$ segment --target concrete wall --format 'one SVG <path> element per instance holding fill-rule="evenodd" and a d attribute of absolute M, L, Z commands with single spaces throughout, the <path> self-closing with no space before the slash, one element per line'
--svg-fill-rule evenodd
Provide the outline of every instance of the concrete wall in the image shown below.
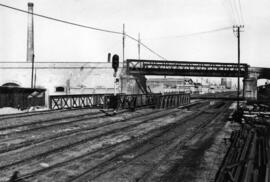
<path fill-rule="evenodd" d="M 245 99 L 250 100 L 257 100 L 257 79 L 255 78 L 248 78 L 244 79 L 244 95 Z"/>
<path fill-rule="evenodd" d="M 113 88 L 113 70 L 111 67 L 111 63 L 96 63 L 78 62 L 80 63 L 72 62 L 54 62 L 56 63 L 48 62 L 35 62 L 36 80 L 36 87 L 44 87 L 48 89 L 54 93 L 54 88 L 57 86 L 66 86 L 68 79 L 70 83 L 70 87 L 75 88 L 81 87 L 92 88 L 100 87 L 101 88 Z M 30 87 L 31 83 L 31 63 L 23 62 L 0 62 L 0 86 L 7 82 L 14 82 L 18 84 L 23 87 Z"/>
<path fill-rule="evenodd" d="M 111 66 L 111 63 L 105 62 L 35 62 L 35 71 L 36 75 L 35 88 L 44 88 L 47 90 L 46 95 L 50 95 L 63 94 L 82 94 L 105 93 L 114 93 L 114 82 L 115 78 L 113 77 L 114 71 Z M 15 83 L 23 87 L 31 87 L 31 72 L 32 62 L 0 62 L 0 86 L 7 83 Z M 116 88 L 118 93 L 136 94 L 141 92 L 138 86 L 134 77 L 130 75 L 126 75 L 126 71 L 123 67 L 123 63 L 120 63 L 117 75 L 120 81 Z M 56 87 L 64 87 L 65 91 L 63 92 L 56 92 Z M 140 81 L 142 82 L 146 80 Z"/>
<path fill-rule="evenodd" d="M 47 89 L 47 95 L 64 94 L 68 93 L 73 94 L 81 94 L 104 93 L 113 93 L 114 89 L 114 83 L 113 70 L 111 67 L 111 63 L 103 62 L 105 63 L 83 62 L 35 62 L 36 82 L 36 88 L 43 88 Z M 0 86 L 9 82 L 18 84 L 22 87 L 31 87 L 31 63 L 27 62 L 0 62 Z M 66 91 L 62 92 L 56 92 L 56 87 L 64 87 Z M 121 72 L 122 67 L 120 67 L 118 72 Z M 120 85 L 118 91 L 121 92 Z"/>

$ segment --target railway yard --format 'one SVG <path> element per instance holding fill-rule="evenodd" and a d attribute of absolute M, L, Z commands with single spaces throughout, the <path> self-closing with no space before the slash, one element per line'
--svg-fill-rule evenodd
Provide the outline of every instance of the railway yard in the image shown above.
<path fill-rule="evenodd" d="M 249 124 L 243 126 L 229 121 L 235 108 L 235 104 L 228 100 L 196 100 L 187 105 L 176 108 L 162 109 L 142 108 L 133 112 L 123 109 L 118 111 L 116 115 L 109 116 L 97 109 L 82 109 L 47 111 L 6 115 L 1 115 L 0 130 L 0 181 L 37 181 L 41 182 L 46 181 L 113 181 L 117 182 L 124 181 L 227 181 L 234 179 L 257 179 L 257 181 L 269 180 L 269 141 L 266 137 L 267 129 L 267 122 L 259 121 L 251 125 L 251 119 L 256 120 L 254 115 L 260 111 L 245 111 L 243 117 L 248 118 Z M 258 155 L 254 150 L 259 149 Z M 258 137 L 259 142 L 255 143 Z M 252 169 L 255 169 L 254 175 Z"/>
<path fill-rule="evenodd" d="M 0 58 L 0 182 L 242 182 L 270 182 L 270 67 L 268 45 L 270 36 L 268 23 L 270 2 L 265 1 L 258 3 L 251 1 L 176 1 L 77 1 L 73 0 L 61 1 L 14 1 L 2 0 L 0 4 L 2 23 L 1 29 Z"/>

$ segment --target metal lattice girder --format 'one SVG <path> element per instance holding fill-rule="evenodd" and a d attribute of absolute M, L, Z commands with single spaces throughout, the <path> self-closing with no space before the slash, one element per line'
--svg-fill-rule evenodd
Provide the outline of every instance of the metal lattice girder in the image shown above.
<path fill-rule="evenodd" d="M 188 76 L 198 76 L 221 77 L 238 77 L 238 64 L 234 63 L 228 63 L 206 62 L 195 62 L 175 61 L 171 61 L 149 60 L 143 60 L 127 59 L 127 73 L 130 74 L 153 75 L 165 75 Z M 248 64 L 240 64 L 239 67 L 240 73 L 240 77 L 246 77 L 248 73 Z"/>
<path fill-rule="evenodd" d="M 84 107 L 95 108 L 100 107 L 102 108 L 104 104 L 104 98 L 108 96 L 109 94 L 75 94 L 73 95 L 53 95 L 49 97 L 50 108 L 53 109 L 64 109 L 79 108 Z"/>

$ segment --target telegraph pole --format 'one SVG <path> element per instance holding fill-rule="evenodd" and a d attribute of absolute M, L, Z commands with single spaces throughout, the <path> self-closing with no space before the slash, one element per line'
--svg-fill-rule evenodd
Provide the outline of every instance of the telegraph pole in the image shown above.
<path fill-rule="evenodd" d="M 125 24 L 123 24 L 123 37 L 122 41 L 123 51 L 123 63 L 125 59 Z"/>
<path fill-rule="evenodd" d="M 140 61 L 140 43 L 141 45 L 140 32 L 138 35 L 138 58 Z"/>
<path fill-rule="evenodd" d="M 233 28 L 234 33 L 236 32 L 237 39 L 238 45 L 238 63 L 237 68 L 238 66 L 237 82 L 237 119 L 239 123 L 240 121 L 240 106 L 239 102 L 240 98 L 240 32 L 242 32 L 242 30 L 240 29 L 244 28 L 244 25 L 234 25 Z"/>

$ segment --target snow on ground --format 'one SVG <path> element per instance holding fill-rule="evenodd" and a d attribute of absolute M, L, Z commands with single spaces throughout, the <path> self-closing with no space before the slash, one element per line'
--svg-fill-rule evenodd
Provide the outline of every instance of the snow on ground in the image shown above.
<path fill-rule="evenodd" d="M 19 113 L 26 112 L 24 111 L 18 110 L 17 108 L 7 107 L 2 107 L 4 108 L 0 108 L 0 115 L 10 114 Z"/>
<path fill-rule="evenodd" d="M 22 110 L 18 110 L 17 108 L 7 107 L 0 108 L 0 115 L 12 114 L 19 113 L 31 112 L 40 111 L 49 110 L 49 108 L 42 106 L 36 106 L 32 107 L 28 108 L 30 109 Z"/>

